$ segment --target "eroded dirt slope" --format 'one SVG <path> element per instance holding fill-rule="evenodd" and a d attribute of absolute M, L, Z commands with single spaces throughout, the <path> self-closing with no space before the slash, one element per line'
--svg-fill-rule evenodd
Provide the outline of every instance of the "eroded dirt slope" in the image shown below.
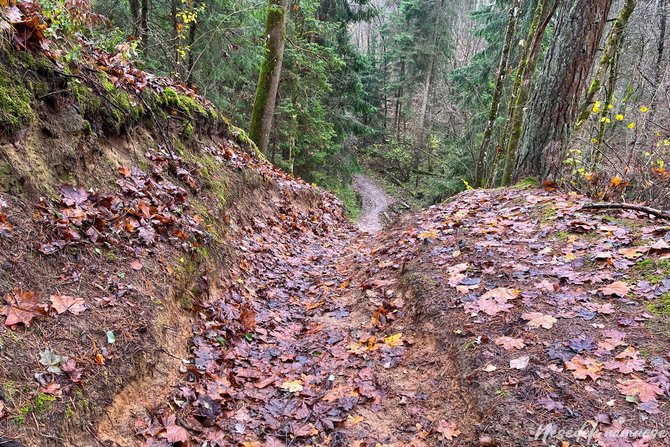
<path fill-rule="evenodd" d="M 553 192 L 511 189 L 467 192 L 448 203 L 411 216 L 375 237 L 362 235 L 335 216 L 320 223 L 300 213 L 294 225 L 258 219 L 239 243 L 246 254 L 216 300 L 207 305 L 198 320 L 194 350 L 173 403 L 139 426 L 145 446 L 198 445 L 278 446 L 282 445 L 359 446 L 544 445 L 657 446 L 667 445 L 668 439 L 660 430 L 668 423 L 668 340 L 665 334 L 670 276 L 669 226 L 632 213 L 598 214 L 581 210 L 584 198 Z M 556 431 L 584 429 L 582 439 Z"/>

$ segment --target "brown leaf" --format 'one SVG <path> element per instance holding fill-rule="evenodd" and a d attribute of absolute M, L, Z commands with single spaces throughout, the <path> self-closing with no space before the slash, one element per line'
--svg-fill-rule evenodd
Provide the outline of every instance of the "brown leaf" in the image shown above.
<path fill-rule="evenodd" d="M 557 321 L 557 319 L 549 315 L 547 315 L 537 312 L 531 312 L 522 314 L 522 318 L 529 321 L 527 322 L 529 327 L 537 328 L 542 327 L 546 329 L 551 329 Z"/>
<path fill-rule="evenodd" d="M 643 371 L 645 366 L 645 359 L 639 359 L 639 352 L 632 347 L 628 347 L 627 349 L 617 355 L 614 360 L 605 363 L 605 369 L 610 370 L 617 370 L 622 373 L 626 374 L 631 373 L 634 371 Z"/>
<path fill-rule="evenodd" d="M 630 290 L 629 285 L 622 281 L 618 281 L 606 286 L 599 289 L 598 290 L 606 296 L 618 296 L 623 298 L 627 295 Z"/>
<path fill-rule="evenodd" d="M 496 345 L 501 346 L 506 350 L 519 349 L 523 349 L 525 346 L 524 340 L 520 338 L 514 338 L 506 336 L 502 336 L 495 339 L 494 342 Z"/>
<path fill-rule="evenodd" d="M 619 379 L 617 387 L 622 394 L 626 396 L 638 396 L 642 403 L 655 401 L 657 395 L 662 395 L 663 391 L 658 384 L 653 384 L 638 378 L 634 378 L 632 379 Z"/>
<path fill-rule="evenodd" d="M 190 436 L 188 432 L 183 428 L 177 425 L 176 424 L 176 415 L 169 415 L 163 418 L 163 423 L 165 431 L 159 435 L 164 438 L 169 442 L 173 443 L 180 442 L 187 442 L 190 440 Z"/>
<path fill-rule="evenodd" d="M 22 322 L 27 327 L 29 327 L 33 319 L 37 318 L 44 314 L 44 308 L 37 303 L 37 298 L 34 292 L 26 291 L 22 291 L 15 289 L 13 293 L 8 294 L 6 300 L 9 303 L 0 310 L 0 314 L 6 316 L 5 326 L 12 326 Z"/>
<path fill-rule="evenodd" d="M 87 308 L 83 299 L 65 295 L 53 295 L 49 298 L 52 304 L 52 308 L 60 315 L 67 311 L 75 315 L 79 315 L 84 312 Z"/>
<path fill-rule="evenodd" d="M 448 422 L 442 419 L 434 430 L 439 433 L 448 441 L 450 441 L 457 437 L 461 434 L 461 431 L 456 428 L 456 424 L 453 422 Z"/>
<path fill-rule="evenodd" d="M 581 380 L 585 380 L 586 378 L 590 378 L 595 381 L 601 377 L 599 373 L 602 371 L 602 364 L 593 358 L 585 358 L 580 355 L 576 355 L 570 360 L 565 362 L 566 367 L 570 370 L 575 378 Z"/>

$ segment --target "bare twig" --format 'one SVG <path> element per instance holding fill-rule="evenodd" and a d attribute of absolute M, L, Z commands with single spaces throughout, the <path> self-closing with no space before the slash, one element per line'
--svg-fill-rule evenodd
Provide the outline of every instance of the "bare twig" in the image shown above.
<path fill-rule="evenodd" d="M 629 204 L 619 203 L 603 203 L 601 204 L 590 204 L 586 205 L 581 209 L 616 209 L 631 210 L 636 211 L 643 212 L 658 218 L 663 219 L 670 220 L 670 213 L 660 210 L 652 208 L 646 206 Z"/>

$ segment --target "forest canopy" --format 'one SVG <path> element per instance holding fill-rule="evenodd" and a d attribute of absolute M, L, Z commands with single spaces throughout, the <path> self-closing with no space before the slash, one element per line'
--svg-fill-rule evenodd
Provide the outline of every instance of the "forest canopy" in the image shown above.
<path fill-rule="evenodd" d="M 336 191 L 352 210 L 357 206 L 350 186 L 352 173 L 365 169 L 419 202 L 435 203 L 467 188 L 503 186 L 529 177 L 605 200 L 635 200 L 667 205 L 669 175 L 665 167 L 669 151 L 667 26 L 668 6 L 660 0 L 268 0 L 123 0 L 59 0 L 41 2 L 52 35 L 77 33 L 86 44 L 100 46 L 156 73 L 176 78 L 216 104 L 235 125 L 246 130 L 271 162 L 286 171 Z M 76 60 L 79 51 L 74 43 L 63 59 Z"/>

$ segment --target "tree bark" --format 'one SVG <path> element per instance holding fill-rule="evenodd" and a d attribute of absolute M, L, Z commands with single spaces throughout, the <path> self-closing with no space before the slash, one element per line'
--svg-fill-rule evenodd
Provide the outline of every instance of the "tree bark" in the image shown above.
<path fill-rule="evenodd" d="M 590 116 L 590 111 L 594 98 L 601 92 L 604 81 L 604 76 L 613 69 L 617 55 L 620 49 L 623 35 L 631 15 L 635 9 L 637 4 L 637 0 L 626 0 L 626 1 L 620 13 L 609 32 L 606 41 L 605 47 L 593 79 L 589 88 L 578 119 L 577 128 Z M 607 107 L 614 93 L 612 84 L 607 91 L 608 101 L 602 109 L 603 117 L 608 113 Z"/>
<path fill-rule="evenodd" d="M 250 139 L 255 142 L 261 152 L 266 153 L 272 126 L 282 66 L 285 41 L 285 19 L 288 0 L 268 0 L 265 28 L 265 52 L 258 80 L 250 126 Z"/>
<path fill-rule="evenodd" d="M 548 9 L 550 0 L 539 0 L 534 12 L 525 47 L 522 53 L 512 89 L 511 103 L 509 109 L 507 128 L 507 139 L 500 144 L 505 150 L 506 157 L 501 185 L 505 186 L 510 185 L 518 147 L 522 132 L 524 109 L 528 100 L 528 94 L 545 31 L 558 6 L 560 0 L 554 0 L 554 8 Z"/>
<path fill-rule="evenodd" d="M 140 26 L 140 33 L 141 45 L 143 49 L 146 49 L 148 45 L 148 37 L 149 23 L 148 19 L 149 9 L 149 0 L 142 0 L 141 3 Z"/>
<path fill-rule="evenodd" d="M 132 25 L 132 35 L 138 38 L 140 37 L 139 25 L 140 21 L 140 5 L 139 0 L 129 0 L 129 7 Z"/>
<path fill-rule="evenodd" d="M 485 172 L 485 166 L 486 156 L 488 152 L 496 118 L 498 115 L 498 111 L 503 91 L 504 83 L 508 69 L 510 52 L 516 31 L 516 27 L 521 5 L 521 0 L 515 0 L 512 5 L 509 12 L 509 16 L 505 38 L 498 70 L 496 78 L 496 83 L 487 125 L 485 130 L 477 159 L 475 177 L 475 187 L 480 188 L 483 183 Z"/>
<path fill-rule="evenodd" d="M 665 49 L 665 42 L 667 30 L 667 19 L 668 9 L 667 0 L 658 0 L 657 9 L 660 16 L 660 32 L 657 50 L 655 77 L 657 86 L 660 82 L 663 74 L 662 65 Z"/>
<path fill-rule="evenodd" d="M 578 113 L 579 104 L 587 88 L 587 83 L 604 30 L 613 0 L 572 0 L 564 3 L 556 26 L 542 74 L 536 84 L 531 97 L 520 150 L 515 169 L 515 178 L 534 176 L 544 180 L 558 176 L 566 150 L 566 144 Z"/>

